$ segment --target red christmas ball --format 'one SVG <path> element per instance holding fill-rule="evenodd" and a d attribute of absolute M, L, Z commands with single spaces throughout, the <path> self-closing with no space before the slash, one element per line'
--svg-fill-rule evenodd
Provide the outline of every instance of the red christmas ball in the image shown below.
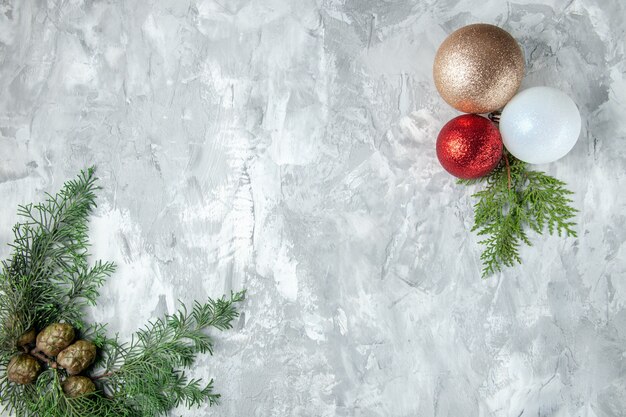
<path fill-rule="evenodd" d="M 489 173 L 497 166 L 502 156 L 503 144 L 498 128 L 488 119 L 474 114 L 465 114 L 450 120 L 441 130 L 437 139 L 436 148 L 438 159 L 446 171 L 459 178 L 466 179 L 472 179 L 481 177 Z"/>

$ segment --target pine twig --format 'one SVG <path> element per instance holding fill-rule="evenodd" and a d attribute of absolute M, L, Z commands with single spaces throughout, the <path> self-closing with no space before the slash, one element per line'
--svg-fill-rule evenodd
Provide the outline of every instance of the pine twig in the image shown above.
<path fill-rule="evenodd" d="M 506 167 L 507 177 L 508 188 L 510 191 L 511 187 L 511 171 L 508 157 L 507 152 L 503 152 L 503 158 L 505 162 Z"/>
<path fill-rule="evenodd" d="M 505 266 L 509 267 L 522 262 L 518 249 L 522 243 L 531 246 L 526 230 L 530 229 L 541 235 L 547 227 L 549 233 L 572 237 L 576 237 L 574 218 L 578 210 L 571 206 L 572 200 L 568 197 L 573 193 L 565 188 L 565 183 L 541 172 L 529 170 L 526 164 L 512 156 L 505 150 L 503 160 L 493 172 L 481 180 L 486 184 L 484 189 L 472 195 L 479 200 L 474 205 L 475 219 L 472 231 L 476 231 L 483 239 L 479 242 L 485 247 L 480 257 L 483 264 L 482 274 L 483 278 L 500 271 Z M 462 184 L 473 184 L 477 181 L 458 181 Z"/>

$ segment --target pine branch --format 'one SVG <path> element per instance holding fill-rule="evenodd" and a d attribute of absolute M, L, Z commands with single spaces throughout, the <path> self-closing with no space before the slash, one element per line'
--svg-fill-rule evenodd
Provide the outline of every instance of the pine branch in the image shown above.
<path fill-rule="evenodd" d="M 531 219 L 529 223 L 534 230 L 540 232 L 546 224 L 550 234 L 564 235 L 570 237 L 577 237 L 577 233 L 574 229 L 576 223 L 571 220 L 578 211 L 569 204 L 573 202 L 568 196 L 574 194 L 565 188 L 565 183 L 541 172 L 533 171 L 527 171 L 527 187 L 522 193 L 522 201 L 527 202 L 528 206 L 534 210 L 535 216 Z"/>
<path fill-rule="evenodd" d="M 220 396 L 213 392 L 213 380 L 205 383 L 198 379 L 189 379 L 183 371 L 192 365 L 198 353 L 213 353 L 213 340 L 205 331 L 210 328 L 221 330 L 229 329 L 238 314 L 234 304 L 243 300 L 244 292 L 233 293 L 230 298 L 210 299 L 205 303 L 195 303 L 191 312 L 184 307 L 174 314 L 152 322 L 135 334 L 130 343 L 121 343 L 118 336 L 111 338 L 106 335 L 106 325 L 84 323 L 83 307 L 96 304 L 99 288 L 116 267 L 112 263 L 97 261 L 90 267 L 88 260 L 88 217 L 95 204 L 96 179 L 91 168 L 74 180 L 67 182 L 56 196 L 48 195 L 47 200 L 39 204 L 21 206 L 19 210 L 21 221 L 13 229 L 15 236 L 11 258 L 3 262 L 0 271 L 0 401 L 2 410 L 18 417 L 83 417 L 150 417 L 164 415 L 172 408 L 182 404 L 189 407 L 206 402 L 213 406 Z M 39 348 L 32 350 L 32 342 L 17 342 L 29 330 L 41 331 L 44 326 L 55 322 L 67 322 L 77 329 L 80 338 L 91 341 L 98 350 L 95 363 L 84 372 L 102 371 L 99 375 L 88 375 L 96 387 L 96 392 L 85 392 L 74 399 L 63 392 L 62 384 L 68 377 L 59 360 L 45 355 Z M 23 358 L 27 353 L 45 369 L 40 375 L 32 374 L 35 384 L 19 385 L 9 380 L 7 369 L 10 359 L 20 352 Z"/>
<path fill-rule="evenodd" d="M 220 395 L 213 393 L 213 381 L 203 385 L 201 381 L 196 379 L 188 380 L 185 374 L 179 368 L 189 368 L 194 361 L 198 353 L 212 352 L 213 341 L 204 331 L 211 327 L 221 330 L 231 328 L 232 322 L 238 315 L 234 304 L 243 300 L 245 292 L 232 293 L 231 298 L 209 299 L 205 304 L 195 303 L 192 311 L 188 312 L 184 307 L 176 313 L 150 323 L 147 327 L 137 332 L 130 344 L 121 344 L 116 340 L 112 340 L 104 347 L 107 357 L 104 372 L 93 378 L 102 382 L 105 392 L 114 398 L 123 402 L 133 409 L 141 410 L 143 416 L 158 416 L 181 404 L 190 407 L 206 402 L 212 405 L 216 403 Z"/>
<path fill-rule="evenodd" d="M 9 261 L 3 261 L 0 276 L 0 321 L 5 324 L 0 330 L 0 347 L 9 351 L 19 336 L 29 329 L 36 327 L 40 328 L 52 322 L 65 321 L 80 329 L 84 327 L 81 310 L 85 305 L 94 303 L 103 280 L 114 271 L 114 264 L 97 262 L 93 268 L 88 267 L 88 242 L 87 229 L 88 217 L 95 205 L 96 178 L 94 168 L 81 172 L 77 179 L 68 181 L 56 196 L 51 195 L 42 203 L 19 206 L 18 214 L 22 220 L 13 228 L 14 235 L 13 252 Z"/>
<path fill-rule="evenodd" d="M 547 226 L 548 233 L 576 237 L 575 224 L 572 220 L 578 210 L 571 206 L 572 201 L 568 196 L 573 193 L 565 188 L 565 183 L 541 172 L 528 170 L 525 163 L 513 157 L 505 152 L 505 157 L 499 166 L 483 180 L 486 184 L 486 188 L 472 195 L 478 199 L 474 206 L 475 219 L 472 231 L 478 231 L 478 235 L 485 238 L 479 242 L 485 247 L 481 255 L 483 266 L 482 274 L 483 278 L 502 270 L 503 266 L 509 267 L 522 262 L 519 252 L 520 244 L 532 245 L 525 231 L 529 228 L 541 235 Z M 476 181 L 462 181 L 461 184 L 472 184 Z"/>

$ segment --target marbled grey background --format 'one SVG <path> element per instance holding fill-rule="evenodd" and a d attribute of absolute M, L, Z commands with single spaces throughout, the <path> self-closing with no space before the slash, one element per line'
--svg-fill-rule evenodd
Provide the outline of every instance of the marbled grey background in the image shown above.
<path fill-rule="evenodd" d="M 187 301 L 246 287 L 249 295 L 236 329 L 219 335 L 215 357 L 200 359 L 195 375 L 216 378 L 216 389 L 223 395 L 221 407 L 176 412 L 186 416 L 512 416 L 626 416 L 626 169 L 626 66 L 624 56 L 626 5 L 620 0 L 481 1 L 389 0 L 179 0 L 159 1 L 5 0 L 0 7 L 0 242 L 9 242 L 17 204 L 40 199 L 43 191 L 53 192 L 81 169 L 95 163 L 104 188 L 92 225 L 95 256 L 117 261 L 120 270 L 105 286 L 93 319 L 111 322 L 111 330 L 127 335 L 141 322 L 176 308 L 178 299 Z M 566 158 L 541 168 L 566 181 L 575 193 L 579 239 L 532 236 L 534 247 L 522 249 L 523 265 L 481 281 L 478 238 L 468 231 L 472 222 L 471 191 L 459 185 L 438 166 L 433 145 L 440 126 L 457 114 L 437 96 L 430 74 L 437 45 L 454 29 L 473 22 L 493 23 L 511 32 L 522 44 L 528 65 L 524 86 L 547 85 L 562 89 L 578 102 L 584 121 L 580 141 Z"/>

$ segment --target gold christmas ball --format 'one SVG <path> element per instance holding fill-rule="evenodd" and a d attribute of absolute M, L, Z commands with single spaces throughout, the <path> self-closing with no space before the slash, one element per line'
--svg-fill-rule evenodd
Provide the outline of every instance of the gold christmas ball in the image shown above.
<path fill-rule="evenodd" d="M 75 375 L 80 373 L 92 364 L 96 356 L 96 348 L 94 344 L 85 340 L 79 340 L 59 353 L 56 359 L 57 364 L 66 370 L 71 375 Z"/>
<path fill-rule="evenodd" d="M 507 32 L 496 26 L 485 24 L 473 24 L 458 29 L 446 38 L 439 48 L 434 61 L 433 74 L 436 87 L 443 99 L 454 108 L 465 113 L 488 113 L 502 108 L 518 90 L 524 74 L 524 59 L 522 50 L 516 40 Z"/>
<path fill-rule="evenodd" d="M 17 384 L 24 385 L 30 384 L 35 381 L 41 370 L 41 364 L 33 357 L 27 354 L 18 354 L 11 359 L 7 367 L 7 378 L 8 380 Z"/>
<path fill-rule="evenodd" d="M 83 376 L 69 376 L 62 384 L 62 389 L 66 396 L 70 398 L 74 398 L 92 393 L 96 391 L 95 385 L 91 379 L 87 377 Z"/>
<path fill-rule="evenodd" d="M 72 326 L 66 323 L 55 323 L 46 327 L 37 335 L 36 344 L 37 349 L 50 357 L 54 357 L 61 351 L 71 344 L 75 336 L 75 332 Z"/>

